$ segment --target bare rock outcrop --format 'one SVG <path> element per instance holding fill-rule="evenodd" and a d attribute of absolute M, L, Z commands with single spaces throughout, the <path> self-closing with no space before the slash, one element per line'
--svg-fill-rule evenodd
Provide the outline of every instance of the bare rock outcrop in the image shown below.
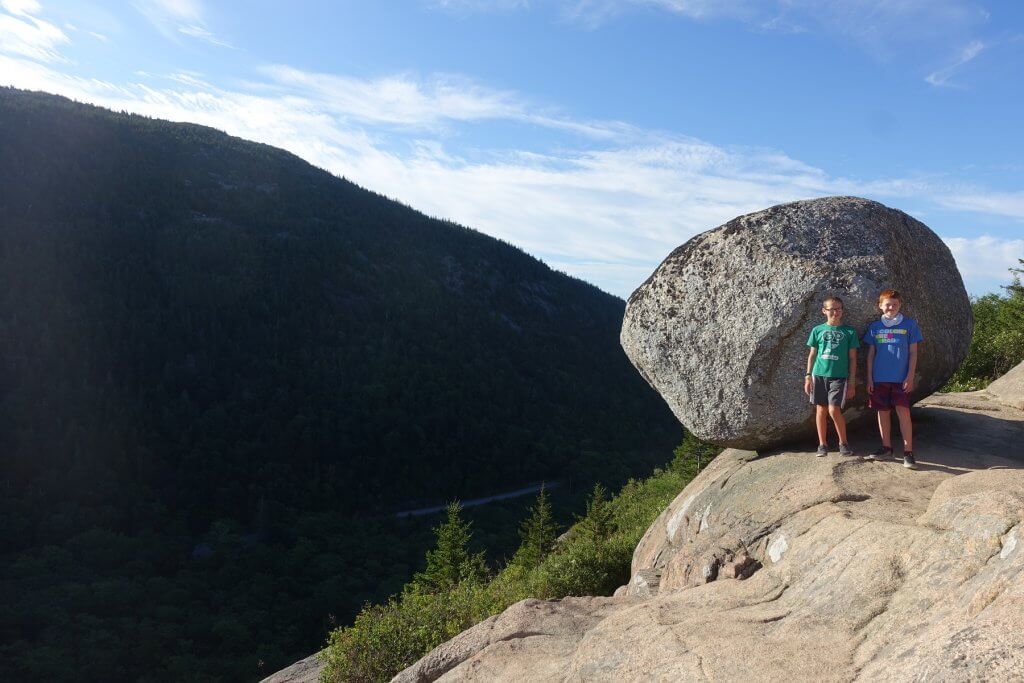
<path fill-rule="evenodd" d="M 750 451 L 726 450 L 679 495 L 650 528 L 634 553 L 633 580 L 613 597 L 522 602 L 442 645 L 396 679 L 402 681 L 553 681 L 694 680 L 828 681 L 1015 680 L 1024 676 L 1024 413 L 977 392 L 933 396 L 916 406 L 918 471 L 907 471 L 895 460 L 878 462 L 792 451 L 760 456 Z M 853 442 L 861 451 L 875 444 Z"/>
<path fill-rule="evenodd" d="M 1001 377 L 994 381 L 984 391 L 999 402 L 1009 406 L 1024 410 L 1024 361 Z"/>
<path fill-rule="evenodd" d="M 629 299 L 621 333 L 621 346 L 644 377 L 663 397 L 680 421 L 699 438 L 725 446 L 755 450 L 792 441 L 811 432 L 811 413 L 801 390 L 810 328 L 825 320 L 820 312 L 823 297 L 836 293 L 845 299 L 845 322 L 862 334 L 877 315 L 877 293 L 892 286 L 904 294 L 907 313 L 917 320 L 927 340 L 918 366 L 916 398 L 927 396 L 944 384 L 968 351 L 973 321 L 968 297 L 949 249 L 927 226 L 902 212 L 868 200 L 851 197 L 830 197 L 781 205 L 741 217 L 695 237 L 673 251 Z M 865 414 L 866 394 L 862 388 L 846 413 L 854 421 Z"/>

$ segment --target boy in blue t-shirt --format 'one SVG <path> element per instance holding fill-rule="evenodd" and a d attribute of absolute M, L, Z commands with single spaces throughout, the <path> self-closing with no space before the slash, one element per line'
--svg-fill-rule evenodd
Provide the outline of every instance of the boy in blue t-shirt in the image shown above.
<path fill-rule="evenodd" d="M 913 391 L 919 344 L 924 339 L 916 322 L 900 313 L 902 298 L 899 292 L 893 289 L 886 289 L 879 295 L 878 306 L 882 314 L 881 318 L 870 325 L 863 339 L 869 346 L 867 361 L 867 388 L 869 395 L 869 407 L 878 411 L 878 422 L 882 443 L 881 448 L 869 454 L 868 459 L 876 459 L 892 455 L 891 436 L 891 410 L 896 410 L 904 443 L 903 456 L 903 466 L 912 469 L 917 467 L 913 452 L 909 393 Z"/>

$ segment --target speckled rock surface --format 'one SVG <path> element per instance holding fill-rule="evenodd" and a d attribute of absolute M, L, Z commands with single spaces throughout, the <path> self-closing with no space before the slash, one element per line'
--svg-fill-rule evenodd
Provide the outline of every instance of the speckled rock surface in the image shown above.
<path fill-rule="evenodd" d="M 985 391 L 999 402 L 1009 406 L 1024 410 L 1024 361 L 988 386 Z"/>
<path fill-rule="evenodd" d="M 397 679 L 401 681 L 812 681 L 1018 680 L 1024 670 L 1024 413 L 980 393 L 935 395 L 914 408 L 919 471 L 908 471 L 897 462 L 788 451 L 759 456 L 749 451 L 726 450 L 655 521 L 635 551 L 633 580 L 613 598 L 522 602 L 442 645 Z M 862 453 L 876 445 L 872 436 L 860 436 L 852 445 Z"/>
<path fill-rule="evenodd" d="M 621 333 L 622 347 L 643 376 L 659 392 L 683 424 L 698 437 L 725 446 L 755 450 L 813 435 L 812 414 L 802 388 L 807 352 L 805 342 L 812 327 L 825 321 L 820 311 L 825 295 L 836 293 L 845 300 L 845 322 L 862 334 L 877 315 L 877 294 L 890 286 L 904 294 L 905 313 L 917 319 L 925 338 L 919 362 L 915 400 L 931 394 L 947 380 L 966 354 L 974 326 L 969 301 L 950 251 L 931 229 L 904 213 L 867 200 L 850 197 L 831 197 L 782 205 L 737 218 L 720 227 L 698 235 L 674 251 L 629 298 Z M 864 386 L 847 410 L 848 421 L 867 416 Z M 859 379 L 863 382 L 865 353 L 861 353 Z"/>
<path fill-rule="evenodd" d="M 318 683 L 323 666 L 317 653 L 306 658 L 261 680 L 260 683 Z"/>

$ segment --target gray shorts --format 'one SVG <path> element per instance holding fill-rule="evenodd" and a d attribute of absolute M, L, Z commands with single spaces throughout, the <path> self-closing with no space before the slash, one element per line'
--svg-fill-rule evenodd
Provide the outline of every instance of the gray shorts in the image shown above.
<path fill-rule="evenodd" d="M 820 406 L 834 405 L 841 408 L 845 406 L 848 378 L 833 378 L 814 375 L 812 379 L 812 390 L 809 396 L 810 403 Z"/>

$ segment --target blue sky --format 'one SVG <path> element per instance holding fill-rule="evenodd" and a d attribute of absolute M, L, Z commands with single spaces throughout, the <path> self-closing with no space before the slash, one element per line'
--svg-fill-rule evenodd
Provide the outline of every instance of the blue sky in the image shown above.
<path fill-rule="evenodd" d="M 773 0 L 423 0 L 367 2 L 272 2 L 0 0 L 0 83 L 57 93 L 120 110 L 214 126 L 229 133 L 283 147 L 321 167 L 436 216 L 449 218 L 518 245 L 547 263 L 626 297 L 672 249 L 698 232 L 775 203 L 832 194 L 862 195 L 908 212 L 928 224 L 950 245 L 972 295 L 997 290 L 1024 252 L 1024 16 L 1024 3 L 947 0 Z"/>

